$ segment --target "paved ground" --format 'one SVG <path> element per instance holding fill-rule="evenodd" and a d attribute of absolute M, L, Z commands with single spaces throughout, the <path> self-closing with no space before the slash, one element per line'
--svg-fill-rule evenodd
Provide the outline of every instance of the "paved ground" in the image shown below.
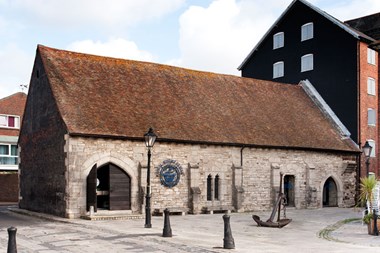
<path fill-rule="evenodd" d="M 235 244 L 235 250 L 223 249 L 224 226 L 222 218 L 223 214 L 201 215 L 171 216 L 170 220 L 173 236 L 169 238 L 162 238 L 164 218 L 153 216 L 152 220 L 153 228 L 144 228 L 144 219 L 126 220 L 109 220 L 105 221 L 71 220 L 56 218 L 49 220 L 23 214 L 3 210 L 3 215 L 10 215 L 24 219 L 26 217 L 33 223 L 29 225 L 23 224 L 17 227 L 17 246 L 18 252 L 130 252 L 150 252 L 154 253 L 163 252 L 173 253 L 192 252 L 291 252 L 299 251 L 304 253 L 309 252 L 380 252 L 380 237 L 367 235 L 367 227 L 362 225 L 360 220 L 351 221 L 347 219 L 361 218 L 361 211 L 356 209 L 326 208 L 315 210 L 287 210 L 287 217 L 294 219 L 289 225 L 281 229 L 257 227 L 252 218 L 250 213 L 231 213 L 231 229 Z M 0 224 L 0 252 L 6 252 L 8 239 L 7 228 Z M 268 219 L 270 212 L 255 213 L 264 219 Z"/>

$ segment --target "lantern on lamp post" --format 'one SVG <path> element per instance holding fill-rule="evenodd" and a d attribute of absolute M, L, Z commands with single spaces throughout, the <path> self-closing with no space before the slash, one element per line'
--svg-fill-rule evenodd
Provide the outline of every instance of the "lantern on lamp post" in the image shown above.
<path fill-rule="evenodd" d="M 366 141 L 364 147 L 363 145 L 362 150 L 366 158 L 366 175 L 368 178 L 369 174 L 369 169 L 370 161 L 369 161 L 372 150 L 372 146 L 367 142 L 369 141 Z"/>
<path fill-rule="evenodd" d="M 150 201 L 151 199 L 150 178 L 150 169 L 151 149 L 153 148 L 155 141 L 157 137 L 152 128 L 149 128 L 148 132 L 144 134 L 144 136 L 145 144 L 148 149 L 148 156 L 147 173 L 147 177 L 146 194 L 145 199 L 146 197 L 145 210 L 145 216 L 146 214 L 145 223 L 145 228 L 150 228 L 152 227 L 151 222 L 151 205 Z"/>

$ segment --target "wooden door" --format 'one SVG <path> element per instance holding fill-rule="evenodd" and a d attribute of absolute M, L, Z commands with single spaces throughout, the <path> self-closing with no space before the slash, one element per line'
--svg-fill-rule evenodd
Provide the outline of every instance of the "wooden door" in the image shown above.
<path fill-rule="evenodd" d="M 110 199 L 110 210 L 130 210 L 131 208 L 131 181 L 129 176 L 123 171 L 110 163 L 109 169 L 110 189 L 109 201 Z"/>
<path fill-rule="evenodd" d="M 90 211 L 90 206 L 93 206 L 96 213 L 97 209 L 97 197 L 96 193 L 97 181 L 97 164 L 95 164 L 92 168 L 87 178 L 87 188 L 86 193 L 87 197 L 86 206 L 87 211 Z"/>

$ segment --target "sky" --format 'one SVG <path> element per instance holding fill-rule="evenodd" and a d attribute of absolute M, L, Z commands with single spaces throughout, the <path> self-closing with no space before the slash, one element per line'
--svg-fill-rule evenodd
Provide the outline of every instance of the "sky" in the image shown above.
<path fill-rule="evenodd" d="M 241 75 L 237 68 L 265 33 L 293 0 L 0 0 L 0 98 L 22 91 L 27 92 L 22 86 L 29 85 L 36 49 L 38 44 L 54 48 L 106 56 L 159 63 L 199 70 L 226 74 Z M 380 0 L 308 0 L 312 4 L 342 21 L 380 12 Z"/>

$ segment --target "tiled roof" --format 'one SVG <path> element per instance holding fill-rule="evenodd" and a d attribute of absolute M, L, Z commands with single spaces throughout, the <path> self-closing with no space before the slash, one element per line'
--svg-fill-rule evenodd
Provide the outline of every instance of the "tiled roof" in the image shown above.
<path fill-rule="evenodd" d="M 54 49 L 38 45 L 38 51 L 41 55 L 43 64 L 60 112 L 71 134 L 133 138 L 141 138 L 150 126 L 160 135 L 158 140 L 241 145 L 251 145 L 349 151 L 357 151 L 350 141 L 342 140 L 339 134 L 310 99 L 299 85 L 285 85 L 268 81 L 198 71 L 158 64 L 89 55 Z"/>
<path fill-rule="evenodd" d="M 17 93 L 11 95 L 0 99 L 0 114 L 16 115 L 22 117 L 25 107 L 27 96 L 25 93 L 21 92 L 17 92 Z"/>

